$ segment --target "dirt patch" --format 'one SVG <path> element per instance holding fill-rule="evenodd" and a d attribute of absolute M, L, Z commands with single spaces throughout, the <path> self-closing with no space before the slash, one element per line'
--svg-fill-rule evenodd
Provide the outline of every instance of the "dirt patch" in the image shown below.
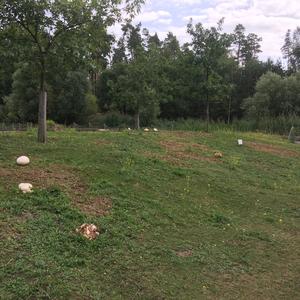
<path fill-rule="evenodd" d="M 77 205 L 80 209 L 83 212 L 89 215 L 96 216 L 103 216 L 108 215 L 110 210 L 112 207 L 112 203 L 111 199 L 104 197 L 97 197 L 88 200 L 85 202 L 78 202 Z"/>
<path fill-rule="evenodd" d="M 199 149 L 203 151 L 209 151 L 210 149 L 208 146 L 200 144 L 192 143 L 187 143 L 171 141 L 161 141 L 160 144 L 161 146 L 165 147 L 167 151 L 179 152 L 180 151 L 186 151 L 193 148 L 195 149 Z"/>
<path fill-rule="evenodd" d="M 43 189 L 55 186 L 60 188 L 71 198 L 74 205 L 84 213 L 95 216 L 100 216 L 107 215 L 112 206 L 111 200 L 109 198 L 99 197 L 90 197 L 87 192 L 88 187 L 84 180 L 76 174 L 70 167 L 59 165 L 51 165 L 42 169 L 32 166 L 28 167 L 21 167 L 8 169 L 0 168 L 0 182 L 3 182 L 9 189 L 13 186 L 17 187 L 20 182 L 30 182 L 33 186 L 33 190 L 38 189 Z"/>
<path fill-rule="evenodd" d="M 212 149 L 205 145 L 194 143 L 188 143 L 173 141 L 161 141 L 160 146 L 165 150 L 164 154 L 155 153 L 151 152 L 145 152 L 144 154 L 145 156 L 165 161 L 177 166 L 182 166 L 187 167 L 190 165 L 189 160 L 195 160 L 212 162 L 216 162 L 221 161 L 214 156 L 214 152 Z M 208 154 L 212 156 L 206 156 L 205 154 Z"/>
<path fill-rule="evenodd" d="M 177 251 L 176 254 L 178 257 L 191 257 L 193 255 L 193 251 L 191 250 L 186 250 L 182 251 Z"/>
<path fill-rule="evenodd" d="M 20 239 L 21 235 L 21 233 L 16 227 L 18 220 L 16 221 L 10 221 L 5 224 L 0 223 L 0 239 L 3 240 L 11 239 L 15 240 Z"/>
<path fill-rule="evenodd" d="M 111 144 L 113 143 L 111 141 L 103 140 L 98 140 L 93 143 L 96 144 L 98 146 L 112 145 Z"/>
<path fill-rule="evenodd" d="M 272 145 L 259 143 L 252 142 L 249 142 L 245 143 L 246 146 L 258 151 L 266 153 L 267 153 L 281 157 L 300 157 L 300 153 L 295 151 Z"/>
<path fill-rule="evenodd" d="M 28 211 L 23 211 L 20 215 L 13 217 L 9 217 L 9 219 L 1 220 L 0 223 L 0 239 L 14 239 L 16 240 L 21 238 L 21 232 L 19 228 L 18 230 L 18 226 L 19 226 L 26 223 L 26 222 L 35 218 L 35 215 Z"/>
<path fill-rule="evenodd" d="M 186 165 L 186 160 L 196 160 L 214 162 L 219 161 L 214 156 L 213 152 L 208 146 L 194 143 L 187 143 L 172 141 L 161 141 L 159 145 L 165 149 L 165 154 L 155 154 L 151 152 L 147 152 L 145 156 L 156 158 L 165 161 L 170 162 L 173 164 L 182 166 Z M 212 156 L 206 156 L 207 153 Z"/>
<path fill-rule="evenodd" d="M 182 138 L 193 137 L 212 137 L 212 134 L 210 133 L 205 132 L 201 131 L 166 131 L 168 132 L 161 131 L 162 135 L 166 135 L 171 136 Z"/>
<path fill-rule="evenodd" d="M 69 191 L 73 190 L 77 192 L 83 192 L 86 190 L 86 186 L 80 178 L 73 173 L 73 171 L 65 166 L 57 165 L 51 165 L 51 166 L 43 168 L 44 169 L 31 166 L 29 167 L 21 167 L 8 169 L 0 168 L 0 176 L 2 181 L 7 184 L 11 186 L 14 182 L 16 186 L 21 182 L 29 182 L 33 184 L 34 188 L 46 188 L 56 185 L 62 187 L 65 191 Z"/>

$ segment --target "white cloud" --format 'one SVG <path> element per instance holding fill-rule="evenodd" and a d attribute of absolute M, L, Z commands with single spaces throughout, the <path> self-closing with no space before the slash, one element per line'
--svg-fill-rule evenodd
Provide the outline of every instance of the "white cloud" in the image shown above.
<path fill-rule="evenodd" d="M 242 23 L 246 28 L 247 32 L 252 32 L 263 38 L 261 59 L 265 59 L 271 56 L 274 59 L 281 57 L 281 48 L 284 42 L 284 38 L 285 34 L 288 29 L 294 29 L 300 25 L 300 0 L 166 0 L 162 1 L 154 0 L 148 0 L 142 10 L 142 13 L 136 17 L 135 23 L 141 22 L 143 27 L 147 27 L 151 33 L 157 32 L 162 40 L 170 30 L 178 37 L 182 44 L 190 39 L 186 31 L 186 25 L 189 21 L 191 17 L 195 23 L 200 22 L 205 26 L 215 26 L 218 21 L 225 16 L 224 32 L 232 32 L 237 24 Z"/>
<path fill-rule="evenodd" d="M 166 18 L 170 18 L 171 16 L 170 12 L 162 10 L 158 10 L 160 11 L 149 11 L 143 12 L 139 15 L 137 16 L 135 20 L 138 22 L 150 22 L 155 21 L 159 19 Z"/>
<path fill-rule="evenodd" d="M 172 23 L 172 19 L 170 18 L 166 19 L 158 19 L 157 22 L 161 24 L 168 25 L 170 25 Z"/>
<path fill-rule="evenodd" d="M 204 9 L 199 9 L 199 15 L 196 14 L 183 17 L 183 21 L 187 22 L 192 17 L 195 22 L 201 22 L 205 26 L 213 26 L 223 17 L 225 17 L 224 31 L 232 32 L 235 26 L 240 23 L 244 25 L 247 31 L 255 33 L 263 38 L 262 44 L 262 51 L 261 58 L 266 59 L 269 57 L 276 59 L 281 57 L 281 52 L 280 50 L 283 44 L 286 31 L 290 28 L 293 29 L 299 25 L 298 17 L 300 17 L 300 2 L 296 0 L 289 0 L 288 5 L 285 1 L 271 0 L 255 0 L 251 1 L 247 0 L 215 0 L 215 6 Z"/>

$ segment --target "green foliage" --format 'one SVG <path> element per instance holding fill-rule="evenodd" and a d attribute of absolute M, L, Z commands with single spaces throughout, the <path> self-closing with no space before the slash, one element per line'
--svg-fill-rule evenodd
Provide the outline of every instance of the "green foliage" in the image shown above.
<path fill-rule="evenodd" d="M 70 124 L 80 122 L 84 116 L 87 109 L 87 102 L 86 96 L 89 90 L 89 85 L 86 73 L 78 72 L 69 72 L 66 77 L 62 85 L 62 89 L 58 97 L 58 107 L 57 118 L 63 122 L 61 123 Z"/>
<path fill-rule="evenodd" d="M 143 114 L 150 120 L 154 119 L 159 113 L 159 99 L 156 91 L 152 84 L 152 80 L 154 75 L 152 70 L 147 67 L 150 65 L 146 65 L 139 61 L 134 62 L 126 66 L 123 74 L 118 77 L 116 82 L 110 82 L 111 92 L 112 97 L 116 106 L 121 109 L 122 107 L 124 112 L 130 113 L 134 115 L 138 115 Z"/>
<path fill-rule="evenodd" d="M 199 64 L 203 69 L 204 79 L 200 86 L 202 86 L 203 92 L 201 92 L 205 95 L 206 109 L 207 131 L 210 120 L 210 101 L 217 101 L 222 102 L 222 100 L 229 96 L 229 90 L 231 89 L 226 88 L 226 84 L 222 75 L 220 72 L 220 63 L 228 58 L 229 48 L 232 43 L 232 36 L 222 32 L 222 26 L 225 19 L 221 19 L 218 23 L 218 27 L 212 27 L 208 29 L 203 27 L 201 23 L 196 24 L 194 27 L 192 23 L 188 23 L 188 32 L 192 38 L 192 45 L 195 56 L 195 62 Z"/>
<path fill-rule="evenodd" d="M 133 118 L 129 115 L 122 114 L 118 112 L 116 112 L 112 111 L 104 114 L 97 114 L 93 115 L 88 118 L 88 122 L 92 127 L 103 128 L 109 127 L 110 128 L 125 128 L 132 127 L 134 126 L 134 122 Z"/>
<path fill-rule="evenodd" d="M 48 119 L 47 122 L 47 127 L 49 131 L 60 131 L 64 129 L 65 128 L 61 125 L 56 123 L 55 121 L 51 120 Z"/>
<path fill-rule="evenodd" d="M 289 29 L 286 34 L 284 44 L 282 48 L 282 52 L 284 57 L 287 61 L 287 64 L 289 73 L 294 73 L 300 71 L 300 27 L 297 27 L 293 32 Z"/>
<path fill-rule="evenodd" d="M 16 70 L 13 76 L 12 93 L 8 96 L 4 98 L 5 105 L 5 109 L 7 114 L 7 120 L 14 122 L 37 122 L 38 100 L 39 95 L 38 92 L 38 77 L 34 67 L 28 64 L 24 64 Z"/>
<path fill-rule="evenodd" d="M 223 122 L 232 123 L 238 120 L 241 125 L 246 115 L 252 120 L 245 120 L 245 127 L 273 130 L 279 129 L 272 121 L 283 116 L 291 120 L 300 113 L 299 106 L 299 74 L 288 77 L 280 62 L 267 61 L 263 62 L 258 60 L 261 39 L 253 33 L 246 34 L 246 28 L 239 23 L 231 35 L 222 31 L 223 19 L 215 26 L 208 28 L 200 24 L 189 23 L 187 28 L 192 40 L 190 44 L 186 44 L 181 47 L 175 35 L 170 32 L 164 40 L 160 40 L 157 34 L 152 35 L 141 24 L 133 25 L 129 18 L 122 26 L 122 34 L 118 40 L 109 34 L 106 28 L 117 20 L 120 12 L 119 0 L 109 2 L 98 1 L 46 1 L 39 3 L 35 1 L 1 1 L 0 58 L 2 62 L 0 72 L 0 121 L 29 122 L 37 122 L 37 97 L 39 88 L 47 90 L 48 98 L 47 116 L 57 122 L 69 124 L 74 122 L 87 125 L 89 116 L 94 115 L 99 111 L 104 113 L 117 111 L 122 115 L 128 115 L 135 118 L 136 125 L 149 126 L 155 123 L 157 118 L 172 120 L 197 118 L 211 120 L 214 127 L 218 121 L 221 127 Z M 12 75 L 25 63 L 32 68 L 32 72 L 28 71 L 17 76 L 15 87 L 12 86 Z M 284 51 L 289 51 L 290 47 L 297 48 L 298 30 L 287 39 L 288 47 Z M 142 1 L 126 1 L 128 14 L 135 12 Z M 284 119 L 284 131 L 291 122 Z M 85 74 L 86 80 L 75 75 L 80 73 Z M 52 28 L 50 34 L 44 32 L 48 26 Z M 267 75 L 258 81 L 268 71 L 274 75 Z M 20 23 L 16 22 L 18 17 L 25 21 Z M 110 122 L 115 125 L 123 122 Z M 15 15 L 10 13 L 14 7 Z M 3 105 L 6 98 L 7 105 Z"/>
<path fill-rule="evenodd" d="M 298 114 L 300 111 L 300 75 L 298 74 L 283 78 L 276 74 L 269 72 L 261 77 L 256 86 L 256 92 L 254 96 L 245 100 L 244 103 L 244 108 L 252 118 L 258 119 L 264 116 L 267 117 L 277 117 L 281 115 L 292 116 Z"/>
<path fill-rule="evenodd" d="M 97 100 L 96 96 L 90 93 L 87 93 L 85 96 L 85 103 L 86 107 L 85 110 L 85 114 L 87 117 L 91 115 L 96 114 L 98 111 L 98 107 Z"/>
<path fill-rule="evenodd" d="M 227 217 L 219 213 L 215 213 L 213 214 L 209 217 L 209 221 L 213 223 L 216 226 L 220 226 L 229 225 L 231 224 L 231 220 Z"/>

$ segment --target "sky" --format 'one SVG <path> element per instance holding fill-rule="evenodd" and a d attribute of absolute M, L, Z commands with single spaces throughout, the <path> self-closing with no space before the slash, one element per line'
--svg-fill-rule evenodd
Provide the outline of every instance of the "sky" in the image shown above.
<path fill-rule="evenodd" d="M 288 29 L 294 30 L 297 26 L 300 26 L 300 0 L 147 0 L 141 12 L 135 19 L 135 23 L 141 22 L 143 27 L 149 28 L 151 34 L 157 32 L 160 38 L 163 39 L 169 31 L 173 32 L 182 43 L 189 41 L 189 37 L 186 31 L 186 26 L 191 17 L 194 23 L 200 22 L 205 26 L 215 26 L 218 21 L 223 17 L 225 18 L 224 29 L 225 32 L 233 32 L 235 26 L 240 23 L 244 25 L 247 33 L 253 32 L 263 38 L 262 45 L 262 53 L 259 57 L 264 60 L 270 57 L 275 60 L 282 57 L 280 50 L 284 42 L 284 36 Z M 115 29 L 117 34 L 118 29 Z"/>

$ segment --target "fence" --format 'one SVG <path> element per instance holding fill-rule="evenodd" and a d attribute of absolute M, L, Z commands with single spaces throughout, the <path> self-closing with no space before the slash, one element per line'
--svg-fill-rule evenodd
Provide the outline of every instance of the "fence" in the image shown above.
<path fill-rule="evenodd" d="M 21 124 L 23 123 L 14 123 L 8 124 L 4 123 L 0 123 L 0 130 L 1 132 L 12 131 L 26 131 L 33 128 L 33 124 L 31 123 Z"/>

